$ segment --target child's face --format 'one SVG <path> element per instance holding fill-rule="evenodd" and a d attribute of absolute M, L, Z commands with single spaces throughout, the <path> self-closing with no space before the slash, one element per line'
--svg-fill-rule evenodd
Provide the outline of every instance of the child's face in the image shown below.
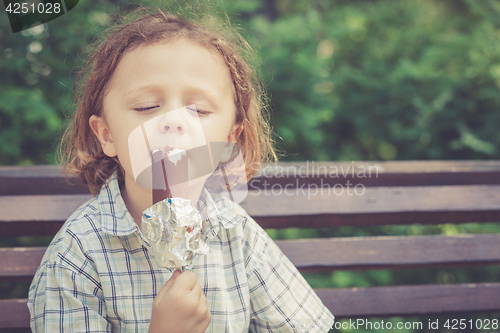
<path fill-rule="evenodd" d="M 132 176 L 130 157 L 134 158 L 134 153 L 129 147 L 129 134 L 141 124 L 147 124 L 142 128 L 147 128 L 151 148 L 162 148 L 166 145 L 187 150 L 211 142 L 235 142 L 239 131 L 239 125 L 235 124 L 236 112 L 234 101 L 234 89 L 229 72 L 220 55 L 187 40 L 183 39 L 178 41 L 140 47 L 126 54 L 119 63 L 112 78 L 108 84 L 108 91 L 103 100 L 103 117 L 92 116 L 89 123 L 101 142 L 104 153 L 111 157 L 117 156 L 127 175 Z M 191 114 L 185 109 L 178 109 L 195 104 L 197 113 Z M 147 126 L 154 123 L 158 126 Z"/>

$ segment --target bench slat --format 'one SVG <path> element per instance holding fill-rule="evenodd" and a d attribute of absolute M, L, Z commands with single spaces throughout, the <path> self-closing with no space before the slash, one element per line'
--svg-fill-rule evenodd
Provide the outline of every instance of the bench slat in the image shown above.
<path fill-rule="evenodd" d="M 482 283 L 478 284 L 456 284 L 409 286 L 381 287 L 334 289 L 315 289 L 316 292 L 323 302 L 338 319 L 345 318 L 362 318 L 384 316 L 428 315 L 435 314 L 477 312 L 493 312 L 500 311 L 500 283 Z M 0 328 L 22 328 L 29 327 L 29 314 L 26 304 L 26 299 L 18 300 L 0 300 L 0 324 Z"/>
<path fill-rule="evenodd" d="M 264 183 L 285 185 L 290 184 L 298 186 L 310 184 L 328 184 L 332 186 L 339 184 L 345 185 L 347 180 L 354 185 L 361 184 L 368 187 L 379 186 L 434 186 L 486 184 L 500 184 L 500 161 L 397 161 L 377 162 L 363 161 L 361 162 L 281 162 L 276 166 L 266 164 L 256 173 L 256 177 L 250 184 L 251 189 L 263 188 Z"/>
<path fill-rule="evenodd" d="M 281 162 L 275 167 L 270 164 L 264 164 L 250 184 L 251 189 L 262 189 L 265 181 L 274 184 L 300 186 L 304 184 L 328 184 L 332 186 L 336 184 L 345 184 L 347 180 L 354 185 L 360 183 L 366 186 L 426 186 L 447 185 L 500 184 L 500 161 L 405 161 L 367 162 Z M 0 167 L 0 196 L 7 195 L 73 194 L 85 194 L 90 192 L 86 186 L 78 185 L 71 185 L 67 183 L 58 166 L 48 165 L 41 166 L 6 166 Z M 362 176 L 365 171 L 366 177 Z"/>
<path fill-rule="evenodd" d="M 48 195 L 26 196 L 6 196 L 0 197 L 0 219 L 7 222 L 28 221 L 64 221 L 80 206 L 92 197 L 91 195 L 79 194 L 74 195 Z"/>
<path fill-rule="evenodd" d="M 92 197 L 90 194 L 74 194 L 72 195 L 47 195 L 25 196 L 0 196 L 0 235 L 9 237 L 16 236 L 26 236 L 31 235 L 38 236 L 55 235 L 67 218 L 82 204 Z"/>
<path fill-rule="evenodd" d="M 335 289 L 319 289 L 315 290 L 324 303 L 338 319 L 353 317 L 361 318 L 381 316 L 397 316 L 443 314 L 448 313 L 500 312 L 500 283 L 479 283 L 477 284 L 454 284 L 432 285 L 402 286 Z"/>
<path fill-rule="evenodd" d="M 26 280 L 31 281 L 39 266 L 47 247 L 17 247 L 15 248 L 0 248 L 0 281 L 13 281 Z"/>
<path fill-rule="evenodd" d="M 300 271 L 329 271 L 333 270 L 368 269 L 425 268 L 451 266 L 486 265 L 500 264 L 500 234 L 489 235 L 430 236 L 392 237 L 359 237 L 288 240 L 279 240 L 275 242 Z"/>
<path fill-rule="evenodd" d="M 241 205 L 253 216 L 282 216 L 331 214 L 335 215 L 350 214 L 402 213 L 435 212 L 461 212 L 500 211 L 500 186 L 496 185 L 487 186 L 469 185 L 471 186 L 407 187 L 379 187 L 367 188 L 357 196 L 352 188 L 350 193 L 344 190 L 343 195 L 335 195 L 331 190 L 330 194 L 325 188 L 322 194 L 320 189 L 318 195 L 310 195 L 289 191 L 276 195 L 271 192 L 250 192 Z"/>
<path fill-rule="evenodd" d="M 289 196 L 284 193 L 277 195 L 268 195 L 264 192 L 251 191 L 241 205 L 264 228 L 276 228 L 293 227 L 310 228 L 340 226 L 373 226 L 391 224 L 489 222 L 500 221 L 500 185 L 468 185 L 470 186 L 412 187 L 379 187 L 365 188 L 364 195 L 350 195 L 345 190 L 343 196 L 324 193 L 309 197 L 301 194 Z M 0 234 L 7 236 L 21 235 L 25 232 L 36 234 L 56 231 L 75 209 L 91 197 L 90 195 L 81 194 L 77 195 L 4 196 L 0 196 Z M 58 225 L 44 231 L 35 225 L 39 222 L 54 222 Z"/>
<path fill-rule="evenodd" d="M 500 221 L 500 186 L 496 185 L 471 186 L 411 187 L 366 187 L 363 195 L 350 195 L 344 191 L 343 195 L 338 196 L 326 191 L 315 196 L 299 195 L 267 195 L 262 191 L 259 196 L 250 193 L 241 206 L 265 228 L 278 228 L 289 227 L 312 228 L 338 226 L 375 226 L 391 224 L 412 224 L 416 223 L 427 224 L 475 222 L 493 222 Z"/>
<path fill-rule="evenodd" d="M 0 329 L 10 329 L 29 328 L 30 322 L 30 318 L 29 311 L 27 305 L 27 299 L 0 299 Z"/>
<path fill-rule="evenodd" d="M 277 245 L 301 272 L 314 271 L 348 270 L 352 269 L 413 268 L 478 265 L 490 265 L 500 263 L 500 235 L 489 235 L 431 236 L 396 237 L 359 237 L 345 238 L 311 239 L 276 241 Z M 31 280 L 40 263 L 46 248 L 41 247 L 31 248 L 0 248 L 0 281 Z"/>

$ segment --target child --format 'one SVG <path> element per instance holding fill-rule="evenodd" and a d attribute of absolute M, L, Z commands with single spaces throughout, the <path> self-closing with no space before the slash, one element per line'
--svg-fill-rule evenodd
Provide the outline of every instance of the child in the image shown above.
<path fill-rule="evenodd" d="M 151 205 L 152 191 L 137 185 L 131 167 L 128 137 L 132 130 L 149 119 L 187 105 L 195 104 L 207 142 L 234 142 L 241 148 L 248 178 L 257 171 L 252 167 L 268 156 L 275 156 L 270 144 L 268 129 L 261 112 L 261 94 L 253 73 L 241 55 L 246 44 L 199 25 L 158 10 L 135 21 L 117 26 L 98 47 L 85 67 L 89 67 L 68 143 L 66 171 L 75 173 L 82 182 L 88 185 L 95 197 L 83 205 L 69 218 L 49 246 L 30 288 L 28 304 L 33 332 L 245 332 L 302 332 L 304 326 L 312 327 L 311 332 L 327 332 L 335 319 L 297 270 L 265 232 L 241 207 L 222 196 L 201 195 L 197 206 L 208 208 L 207 219 L 211 228 L 208 243 L 210 252 L 198 260 L 191 270 L 180 272 L 159 267 L 141 231 L 141 213 Z M 168 119 L 162 130 L 183 130 L 181 119 Z"/>

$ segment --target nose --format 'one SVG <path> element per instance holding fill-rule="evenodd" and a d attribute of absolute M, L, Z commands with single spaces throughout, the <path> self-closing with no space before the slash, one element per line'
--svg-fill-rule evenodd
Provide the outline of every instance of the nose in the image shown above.
<path fill-rule="evenodd" d="M 158 124 L 160 132 L 167 134 L 184 134 L 187 129 L 187 124 L 183 116 L 176 110 L 174 111 L 166 112 L 164 115 L 160 116 L 159 122 Z"/>

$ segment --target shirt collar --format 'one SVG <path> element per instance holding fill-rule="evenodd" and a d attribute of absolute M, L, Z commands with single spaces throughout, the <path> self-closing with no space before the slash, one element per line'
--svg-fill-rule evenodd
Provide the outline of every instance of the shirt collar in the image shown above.
<path fill-rule="evenodd" d="M 111 235 L 120 236 L 129 235 L 138 230 L 138 227 L 131 215 L 128 211 L 121 195 L 118 179 L 115 172 L 102 187 L 98 196 L 98 200 L 101 214 L 101 225 L 103 232 Z"/>
<path fill-rule="evenodd" d="M 246 220 L 246 212 L 239 206 L 224 196 L 220 194 L 213 197 L 206 188 L 204 188 L 198 202 L 198 207 L 203 220 L 203 230 L 209 239 L 213 238 L 218 234 L 221 225 L 225 229 L 230 229 L 236 227 Z"/>
<path fill-rule="evenodd" d="M 98 200 L 101 214 L 101 225 L 103 232 L 111 235 L 120 236 L 130 235 L 134 232 L 139 230 L 137 225 L 128 211 L 121 195 L 118 179 L 115 172 L 102 187 L 98 196 Z M 236 227 L 246 220 L 246 212 L 239 206 L 221 194 L 212 196 L 206 188 L 204 188 L 198 202 L 198 208 L 203 219 L 203 230 L 209 239 L 213 238 L 218 234 L 221 224 L 224 229 L 230 229 Z"/>

